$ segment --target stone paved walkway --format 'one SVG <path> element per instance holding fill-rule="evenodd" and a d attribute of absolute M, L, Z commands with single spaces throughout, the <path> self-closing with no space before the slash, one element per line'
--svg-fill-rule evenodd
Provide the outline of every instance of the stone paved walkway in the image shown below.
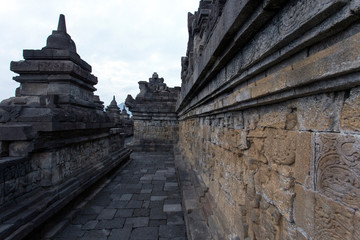
<path fill-rule="evenodd" d="M 177 181 L 173 156 L 171 153 L 153 153 L 146 152 L 142 153 L 132 153 L 131 158 L 131 162 L 125 167 L 118 171 L 112 181 L 97 194 L 78 214 L 65 229 L 56 236 L 55 240 L 64 240 L 77 239 L 90 240 L 94 239 L 99 240 L 119 240 L 128 239 L 132 240 L 157 239 L 186 239 L 186 233 L 181 203 L 181 199 L 179 187 Z"/>

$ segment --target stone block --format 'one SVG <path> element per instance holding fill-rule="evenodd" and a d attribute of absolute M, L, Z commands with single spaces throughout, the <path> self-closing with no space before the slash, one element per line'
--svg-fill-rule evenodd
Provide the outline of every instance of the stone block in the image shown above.
<path fill-rule="evenodd" d="M 52 83 L 52 82 L 48 84 L 47 91 L 47 95 L 70 95 L 71 93 L 70 89 L 72 88 L 68 82 L 60 83 Z"/>
<path fill-rule="evenodd" d="M 134 209 L 118 209 L 118 211 L 116 213 L 115 217 L 118 218 L 124 218 L 131 217 L 133 215 Z"/>
<path fill-rule="evenodd" d="M 28 122 L 51 122 L 56 119 L 54 119 L 54 112 L 49 108 L 24 108 L 21 113 L 21 114 L 18 119 L 19 121 Z M 74 114 L 75 113 L 71 114 L 74 115 Z"/>
<path fill-rule="evenodd" d="M 353 238 L 353 240 L 360 239 L 360 214 L 359 210 L 357 210 L 354 215 L 353 222 L 354 232 L 352 240 Z"/>
<path fill-rule="evenodd" d="M 14 157 L 21 157 L 28 156 L 34 148 L 33 143 L 28 141 L 17 141 L 13 142 L 10 142 L 9 147 L 9 156 Z"/>
<path fill-rule="evenodd" d="M 263 170 L 256 173 L 254 177 L 255 181 L 256 189 L 257 193 L 261 194 L 268 202 L 274 204 L 278 208 L 280 212 L 287 221 L 290 222 L 293 220 L 293 203 L 295 195 L 291 187 L 291 182 L 286 178 L 280 176 L 273 171 L 263 168 Z"/>
<path fill-rule="evenodd" d="M 127 201 L 131 200 L 131 199 L 133 195 L 134 194 L 123 194 L 119 200 L 122 201 Z"/>
<path fill-rule="evenodd" d="M 53 174 L 52 169 L 42 169 L 40 173 L 41 175 L 40 186 L 47 187 L 49 187 L 53 185 L 53 181 L 52 180 Z"/>
<path fill-rule="evenodd" d="M 164 201 L 162 200 L 169 198 L 166 196 L 151 196 L 150 200 L 153 201 Z"/>
<path fill-rule="evenodd" d="M 289 109 L 285 106 L 281 104 L 279 105 L 278 105 L 260 108 L 259 115 L 260 113 L 260 118 L 258 124 L 259 127 L 268 127 L 281 129 L 285 129 L 287 118 L 288 112 L 289 114 Z"/>
<path fill-rule="evenodd" d="M 90 240 L 103 239 L 107 239 L 107 238 L 110 234 L 110 230 L 104 229 L 100 229 L 102 230 L 93 230 L 87 231 L 83 233 L 84 235 L 80 238 L 77 239 L 84 240 Z"/>
<path fill-rule="evenodd" d="M 186 230 L 184 225 L 161 225 L 159 229 L 159 236 L 165 238 L 172 238 L 181 237 L 185 237 L 185 234 Z"/>
<path fill-rule="evenodd" d="M 345 102 L 341 111 L 341 129 L 350 132 L 359 133 L 360 131 L 360 88 L 355 88 L 348 92 L 349 95 Z"/>
<path fill-rule="evenodd" d="M 14 62 L 16 61 L 11 61 L 10 66 L 10 70 L 14 72 L 19 73 L 21 71 L 35 72 L 39 72 L 39 64 L 38 66 L 37 62 L 30 62 L 20 61 Z"/>
<path fill-rule="evenodd" d="M 353 234 L 354 230 L 353 222 L 354 210 L 341 205 L 330 199 L 322 196 L 319 194 L 315 194 L 315 209 L 314 213 L 315 217 L 315 234 L 314 239 L 334 239 L 338 240 L 343 239 L 352 239 Z"/>
<path fill-rule="evenodd" d="M 287 80 L 285 75 L 280 72 L 281 73 L 276 73 L 271 76 L 263 78 L 255 83 L 257 84 L 250 87 L 251 94 L 251 98 L 256 98 L 261 97 L 278 92 L 286 88 Z M 281 71 L 287 71 L 290 69 L 286 68 Z"/>
<path fill-rule="evenodd" d="M 359 40 L 359 34 L 355 34 L 355 35 L 322 51 L 292 65 L 292 72 L 289 72 L 288 76 L 287 85 L 291 87 L 308 82 L 312 82 L 319 79 L 329 78 L 333 76 L 338 75 L 341 73 L 354 71 L 360 67 L 360 62 L 357 56 L 359 54 L 359 50 L 357 47 Z"/>
<path fill-rule="evenodd" d="M 296 239 L 296 226 L 293 222 L 289 222 L 282 218 L 280 221 L 280 230 L 279 239 Z"/>
<path fill-rule="evenodd" d="M 125 224 L 126 225 L 131 225 L 135 228 L 141 227 L 145 227 L 148 226 L 149 221 L 149 217 L 130 217 L 132 218 L 127 218 Z"/>
<path fill-rule="evenodd" d="M 20 125 L 6 125 L 0 126 L 0 141 L 16 141 L 29 140 L 33 138 L 34 137 L 34 133 L 32 131 L 32 126 L 23 124 L 18 124 Z"/>
<path fill-rule="evenodd" d="M 280 225 L 281 215 L 277 209 L 277 208 L 272 205 L 268 204 L 265 209 L 261 209 L 260 214 L 260 221 L 258 234 L 262 237 L 259 239 L 276 239 L 276 236 L 279 235 L 280 231 Z"/>
<path fill-rule="evenodd" d="M 40 153 L 35 153 L 33 156 L 33 168 L 48 169 L 54 168 L 56 164 L 54 159 L 55 155 L 53 152 L 44 152 Z"/>
<path fill-rule="evenodd" d="M 358 176 L 360 175 L 360 167 L 358 163 L 358 150 L 360 146 L 360 139 L 358 136 L 338 134 L 317 133 L 315 140 L 315 186 L 317 191 L 336 201 L 340 202 L 346 206 L 356 209 L 360 209 L 360 203 L 359 199 L 360 193 L 360 181 Z"/>
<path fill-rule="evenodd" d="M 313 151 L 314 143 L 314 134 L 307 132 L 299 132 L 297 136 L 296 145 L 296 154 L 294 172 L 295 181 L 300 184 L 313 189 L 313 177 L 314 171 L 313 167 L 314 159 L 314 149 Z"/>
<path fill-rule="evenodd" d="M 79 238 L 84 235 L 84 231 L 81 230 L 81 225 L 77 225 L 69 224 L 58 236 L 58 237 L 67 239 L 71 239 L 71 238 L 75 239 Z"/>
<path fill-rule="evenodd" d="M 36 96 L 47 95 L 47 93 L 48 83 L 22 83 L 21 86 L 20 92 L 21 96 Z M 19 81 L 19 78 L 16 78 L 14 79 Z"/>
<path fill-rule="evenodd" d="M 272 129 L 267 129 L 265 133 L 266 135 L 263 151 L 264 156 L 271 162 L 273 162 L 279 165 L 291 165 L 295 162 L 295 158 L 296 140 L 297 133 L 293 131 L 284 131 Z"/>
<path fill-rule="evenodd" d="M 164 212 L 181 212 L 182 210 L 181 204 L 164 204 L 163 209 Z"/>
<path fill-rule="evenodd" d="M 313 191 L 305 189 L 303 186 L 296 184 L 295 187 L 295 193 L 296 195 L 294 203 L 294 220 L 297 227 L 300 232 L 311 238 L 314 238 L 315 232 L 315 220 L 314 216 L 315 204 L 315 194 Z"/>
<path fill-rule="evenodd" d="M 167 217 L 163 210 L 164 209 L 152 207 L 150 211 L 150 219 L 155 220 L 162 220 L 167 219 Z"/>
<path fill-rule="evenodd" d="M 158 228 L 156 227 L 141 227 L 133 230 L 131 234 L 131 238 L 129 239 L 136 240 L 145 240 L 158 239 L 159 235 Z"/>
<path fill-rule="evenodd" d="M 100 213 L 97 219 L 101 220 L 104 219 L 113 219 L 114 216 L 117 210 L 118 209 L 114 209 L 110 208 L 108 209 L 103 209 Z"/>
<path fill-rule="evenodd" d="M 125 240 L 129 239 L 131 234 L 132 228 L 131 226 L 125 226 L 125 227 L 120 229 L 118 228 L 112 229 L 109 237 L 108 240 Z"/>
<path fill-rule="evenodd" d="M 343 94 L 328 93 L 330 94 L 323 94 L 309 97 L 301 99 L 296 105 L 299 125 L 299 130 L 324 131 L 333 131 L 338 132 L 340 127 L 340 121 L 341 111 L 343 104 Z"/>
<path fill-rule="evenodd" d="M 199 239 L 208 240 L 212 239 L 210 234 L 209 229 L 205 221 L 190 219 L 189 220 L 189 224 L 188 222 L 189 229 L 187 230 L 189 233 L 191 237 L 191 239 Z"/>
<path fill-rule="evenodd" d="M 95 228 L 99 221 L 97 220 L 90 220 L 81 227 L 82 230 L 90 230 L 95 229 Z"/>
<path fill-rule="evenodd" d="M 4 157 L 9 155 L 9 143 L 5 141 L 0 141 L 0 157 Z"/>

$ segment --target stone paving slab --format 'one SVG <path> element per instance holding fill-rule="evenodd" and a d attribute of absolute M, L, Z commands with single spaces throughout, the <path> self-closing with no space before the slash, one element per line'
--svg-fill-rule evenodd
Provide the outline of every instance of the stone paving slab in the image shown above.
<path fill-rule="evenodd" d="M 131 154 L 131 160 L 128 165 L 118 171 L 109 183 L 82 209 L 66 228 L 55 237 L 54 240 L 72 239 L 77 240 L 81 239 L 112 240 L 175 239 L 186 239 L 186 233 L 184 221 L 184 216 L 182 210 L 180 189 L 177 180 L 173 154 L 169 152 L 157 152 L 153 153 L 145 152 L 136 152 Z"/>

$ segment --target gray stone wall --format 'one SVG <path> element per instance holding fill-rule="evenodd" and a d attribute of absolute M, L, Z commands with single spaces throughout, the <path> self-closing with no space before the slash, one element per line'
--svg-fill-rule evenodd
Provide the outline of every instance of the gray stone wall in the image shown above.
<path fill-rule="evenodd" d="M 141 81 L 139 83 L 140 92 L 134 100 L 130 94 L 127 98 L 126 103 L 133 115 L 134 125 L 134 135 L 133 142 L 128 146 L 133 149 L 151 151 L 164 150 L 172 148 L 173 144 L 177 143 L 178 139 L 178 122 L 175 110 L 176 102 L 180 91 L 180 87 L 170 88 L 164 83 L 164 78 L 159 78 L 157 73 L 154 73 L 150 79 L 149 77 L 149 82 Z"/>
<path fill-rule="evenodd" d="M 5 206 L 13 201 L 27 193 L 38 190 L 43 187 L 53 187 L 65 182 L 70 179 L 84 177 L 91 178 L 96 170 L 103 168 L 113 160 L 111 156 L 113 156 L 123 148 L 125 136 L 117 132 L 112 134 L 103 134 L 96 136 L 92 136 L 92 140 L 88 139 L 81 141 L 74 138 L 71 144 L 64 143 L 71 138 L 63 139 L 62 146 L 30 152 L 26 156 L 8 157 L 2 157 L 0 165 L 1 187 L 2 191 L 0 202 L 0 207 Z M 15 151 L 11 149 L 23 149 L 24 145 L 34 144 L 30 142 L 19 141 L 11 143 L 10 152 Z"/>
<path fill-rule="evenodd" d="M 162 144 L 168 143 L 169 144 L 177 143 L 178 139 L 178 121 L 174 120 L 134 120 L 134 129 L 136 129 L 134 136 L 135 139 L 141 139 L 142 144 L 149 144 L 153 143 Z"/>
<path fill-rule="evenodd" d="M 189 172 L 193 170 L 208 190 L 199 199 L 208 225 L 214 238 L 241 239 L 356 239 L 360 237 L 358 229 L 360 188 L 357 182 L 360 176 L 358 151 L 359 145 L 359 99 L 360 73 L 359 50 L 360 36 L 358 3 L 354 1 L 317 1 L 313 0 L 271 1 L 243 1 L 227 0 L 225 5 L 217 11 L 212 10 L 219 1 L 201 1 L 199 10 L 193 15 L 189 15 L 189 40 L 187 56 L 183 58 L 182 89 L 177 106 L 179 118 L 179 148 Z"/>

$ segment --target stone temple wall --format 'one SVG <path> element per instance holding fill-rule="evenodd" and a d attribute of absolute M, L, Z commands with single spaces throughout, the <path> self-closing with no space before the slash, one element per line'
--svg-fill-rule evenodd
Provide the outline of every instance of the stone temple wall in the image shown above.
<path fill-rule="evenodd" d="M 359 157 L 360 139 L 360 42 L 359 1 L 335 0 L 322 0 L 260 1 L 244 0 L 210 1 L 202 0 L 198 11 L 189 15 L 189 40 L 187 54 L 182 60 L 182 89 L 177 106 L 179 121 L 179 149 L 189 171 L 193 169 L 207 190 L 200 198 L 207 224 L 214 239 L 360 239 L 360 161 Z"/>
<path fill-rule="evenodd" d="M 40 50 L 24 50 L 24 61 L 11 62 L 11 70 L 19 74 L 13 79 L 21 84 L 16 91 L 16 96 L 2 101 L 0 105 L 0 239 L 22 239 L 59 211 L 77 196 L 128 158 L 131 151 L 124 147 L 125 138 L 132 133 L 125 133 L 123 119 L 129 116 L 125 113 L 121 115 L 115 99 L 105 113 L 103 104 L 98 97 L 94 95 L 97 78 L 91 74 L 91 66 L 81 59 L 76 52 L 75 44 L 66 32 L 65 19 L 61 14 L 58 29 L 48 37 L 46 46 Z M 126 119 L 126 126 L 131 126 L 130 119 Z"/>
<path fill-rule="evenodd" d="M 133 142 L 128 146 L 133 149 L 140 150 L 153 151 L 171 149 L 173 145 L 178 142 L 178 123 L 177 116 L 175 111 L 176 103 L 180 91 L 180 87 L 169 88 L 164 82 L 164 78 L 159 78 L 157 73 L 154 73 L 150 79 L 149 77 L 149 82 L 141 81 L 139 83 L 140 92 L 135 99 L 130 95 L 126 98 L 126 103 L 133 115 L 134 125 L 134 133 Z"/>

